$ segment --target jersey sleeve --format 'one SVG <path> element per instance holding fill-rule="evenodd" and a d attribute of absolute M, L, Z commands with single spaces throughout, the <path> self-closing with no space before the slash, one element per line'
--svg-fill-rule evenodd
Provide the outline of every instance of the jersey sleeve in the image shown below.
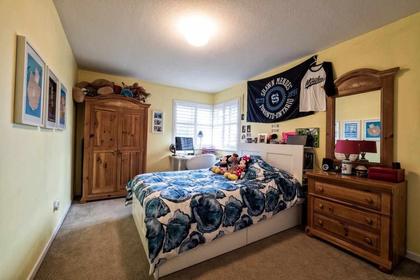
<path fill-rule="evenodd" d="M 330 62 L 324 62 L 323 64 L 324 70 L 326 74 L 326 79 L 324 87 L 326 95 L 329 96 L 333 96 L 337 94 L 337 90 L 335 85 L 334 82 L 333 72 L 332 63 Z"/>

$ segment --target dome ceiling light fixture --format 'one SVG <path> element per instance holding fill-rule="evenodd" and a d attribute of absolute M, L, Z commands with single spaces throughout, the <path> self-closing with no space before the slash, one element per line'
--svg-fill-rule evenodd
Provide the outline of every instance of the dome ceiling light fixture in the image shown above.
<path fill-rule="evenodd" d="M 177 25 L 178 30 L 185 38 L 190 45 L 197 47 L 202 47 L 208 44 L 209 40 L 216 32 L 216 25 L 214 21 L 210 18 L 204 15 L 197 14 L 194 14 L 186 16 L 180 18 Z"/>

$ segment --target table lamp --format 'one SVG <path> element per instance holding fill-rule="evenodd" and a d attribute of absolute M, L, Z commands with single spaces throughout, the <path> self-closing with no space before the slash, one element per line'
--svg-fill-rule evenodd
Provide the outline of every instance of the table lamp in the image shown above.
<path fill-rule="evenodd" d="M 341 164 L 342 174 L 347 175 L 351 175 L 352 173 L 352 166 L 351 162 L 349 158 L 351 154 L 359 154 L 360 152 L 360 147 L 359 142 L 361 141 L 349 140 L 337 140 L 337 142 L 335 146 L 335 152 L 344 154 L 345 156 L 345 160 L 342 160 L 342 166 Z"/>
<path fill-rule="evenodd" d="M 197 135 L 197 136 L 200 140 L 200 145 L 199 146 L 201 150 L 202 146 L 201 148 L 202 145 L 202 141 L 203 135 L 204 137 L 203 131 L 200 130 Z"/>
<path fill-rule="evenodd" d="M 365 157 L 366 153 L 377 153 L 376 141 L 375 141 L 361 140 L 363 141 L 359 141 L 359 144 L 361 157 L 360 161 L 368 162 L 368 161 Z"/>

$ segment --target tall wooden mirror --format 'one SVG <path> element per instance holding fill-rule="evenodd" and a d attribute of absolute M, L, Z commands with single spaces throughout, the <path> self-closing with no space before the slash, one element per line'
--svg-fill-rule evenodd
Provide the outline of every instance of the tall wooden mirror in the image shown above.
<path fill-rule="evenodd" d="M 394 105 L 394 79 L 399 67 L 381 71 L 366 68 L 353 70 L 339 77 L 335 82 L 337 89 L 337 95 L 332 97 L 327 97 L 326 136 L 326 158 L 337 159 L 334 152 L 336 140 L 341 139 L 365 140 L 376 141 L 377 153 L 370 155 L 370 163 L 374 165 L 380 165 L 391 166 L 393 159 L 393 127 Z"/>

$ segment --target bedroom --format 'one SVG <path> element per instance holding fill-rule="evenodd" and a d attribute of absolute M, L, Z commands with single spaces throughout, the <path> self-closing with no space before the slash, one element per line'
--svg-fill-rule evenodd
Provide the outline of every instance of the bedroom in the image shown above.
<path fill-rule="evenodd" d="M 417 83 L 420 72 L 420 2 L 415 0 L 335 1 L 139 1 L 2 0 L 0 4 L 0 79 L 3 89 L 0 122 L 1 133 L 0 184 L 0 279 L 153 279 L 243 279 L 416 279 L 420 277 L 420 222 L 418 218 L 420 195 L 420 94 Z M 151 275 L 149 260 L 139 223 L 139 200 L 134 193 L 132 204 L 125 206 L 125 183 L 140 173 L 155 173 L 185 168 L 192 155 L 172 157 L 168 146 L 175 144 L 175 136 L 192 136 L 196 153 L 217 151 L 217 157 L 233 153 L 259 155 L 272 166 L 289 172 L 300 185 L 304 185 L 302 161 L 305 150 L 302 145 L 282 145 L 246 142 L 265 142 L 270 133 L 301 140 L 293 134 L 300 128 L 319 128 L 314 147 L 313 176 L 309 175 L 309 191 L 298 204 L 267 219 L 171 258 Z M 100 99 L 111 99 L 141 107 L 143 125 L 138 125 L 144 147 L 137 150 L 114 150 L 141 154 L 138 161 L 117 186 L 102 186 L 114 190 L 115 199 L 102 199 L 109 194 L 92 196 L 92 186 L 83 182 L 84 148 L 81 142 L 85 135 L 86 107 Z M 290 74 L 290 69 L 324 66 L 331 62 L 333 70 L 327 77 L 334 79 L 337 93 L 324 99 L 326 106 L 306 116 L 268 123 L 263 112 L 251 111 L 253 93 L 271 90 L 261 80 L 286 73 L 295 78 L 300 75 Z M 341 179 L 322 178 L 323 159 L 328 158 L 344 172 L 350 165 L 344 157 L 340 163 L 334 152 L 341 144 L 348 149 L 354 143 L 367 139 L 366 127 L 377 125 L 379 119 L 382 131 L 378 140 L 371 129 L 376 152 L 365 154 L 372 167 L 382 164 L 391 168 L 384 172 L 405 177 L 399 183 L 328 173 Z M 47 127 L 49 105 L 34 113 L 45 114 L 38 121 L 25 119 L 19 97 L 25 91 L 18 81 L 39 85 L 42 80 L 51 85 L 33 93 L 42 95 L 55 83 L 63 97 L 56 100 L 59 120 Z M 320 219 L 319 199 L 344 193 L 343 188 L 352 194 L 343 201 L 337 198 L 324 200 L 348 209 L 353 221 L 344 220 L 352 226 L 361 216 L 369 224 L 357 228 L 368 234 L 361 237 L 365 245 L 349 247 L 344 244 L 357 244 L 351 227 L 343 227 L 344 236 L 319 234 L 320 221 L 331 228 L 332 214 Z M 107 96 L 85 96 L 86 90 L 73 90 L 83 82 L 91 83 L 103 79 L 125 89 L 137 83 L 149 94 L 144 103 L 113 93 Z M 192 13 L 201 13 L 198 22 L 186 26 L 207 27 L 208 38 L 201 29 L 192 29 L 193 34 L 180 32 L 179 21 Z M 41 68 L 25 79 L 22 55 L 29 49 Z M 184 240 L 201 243 L 205 231 L 196 220 Z M 206 169 L 206 176 L 225 180 L 230 185 L 241 185 L 241 180 L 231 181 Z M 244 175 L 251 169 L 266 166 L 253 156 Z M 227 204 L 230 196 L 222 188 L 220 201 Z M 323 195 L 314 194 L 320 182 L 325 185 Z M 138 109 L 118 110 L 117 115 L 133 111 L 137 120 Z M 352 203 L 360 193 L 367 195 L 367 200 Z M 365 93 L 345 96 L 350 84 L 355 84 L 352 93 Z M 182 115 L 181 111 L 193 112 L 194 121 Z M 106 129 L 125 132 L 111 123 Z M 176 204 L 163 198 L 170 211 Z M 292 200 L 286 199 L 286 207 L 298 200 L 296 194 Z M 250 205 L 242 209 L 241 216 L 252 210 Z M 389 206 L 399 192 L 402 199 Z M 289 88 L 289 84 L 279 80 L 282 89 Z M 28 101 L 30 107 L 41 106 L 36 102 Z M 75 91 L 83 101 L 72 99 Z M 103 171 L 98 184 L 109 174 Z M 369 107 L 370 99 L 376 100 L 375 106 Z M 164 181 L 161 173 L 152 177 Z M 168 224 L 167 216 L 158 219 Z M 265 196 L 270 191 L 260 187 Z M 375 69 L 374 73 L 359 69 Z"/>

